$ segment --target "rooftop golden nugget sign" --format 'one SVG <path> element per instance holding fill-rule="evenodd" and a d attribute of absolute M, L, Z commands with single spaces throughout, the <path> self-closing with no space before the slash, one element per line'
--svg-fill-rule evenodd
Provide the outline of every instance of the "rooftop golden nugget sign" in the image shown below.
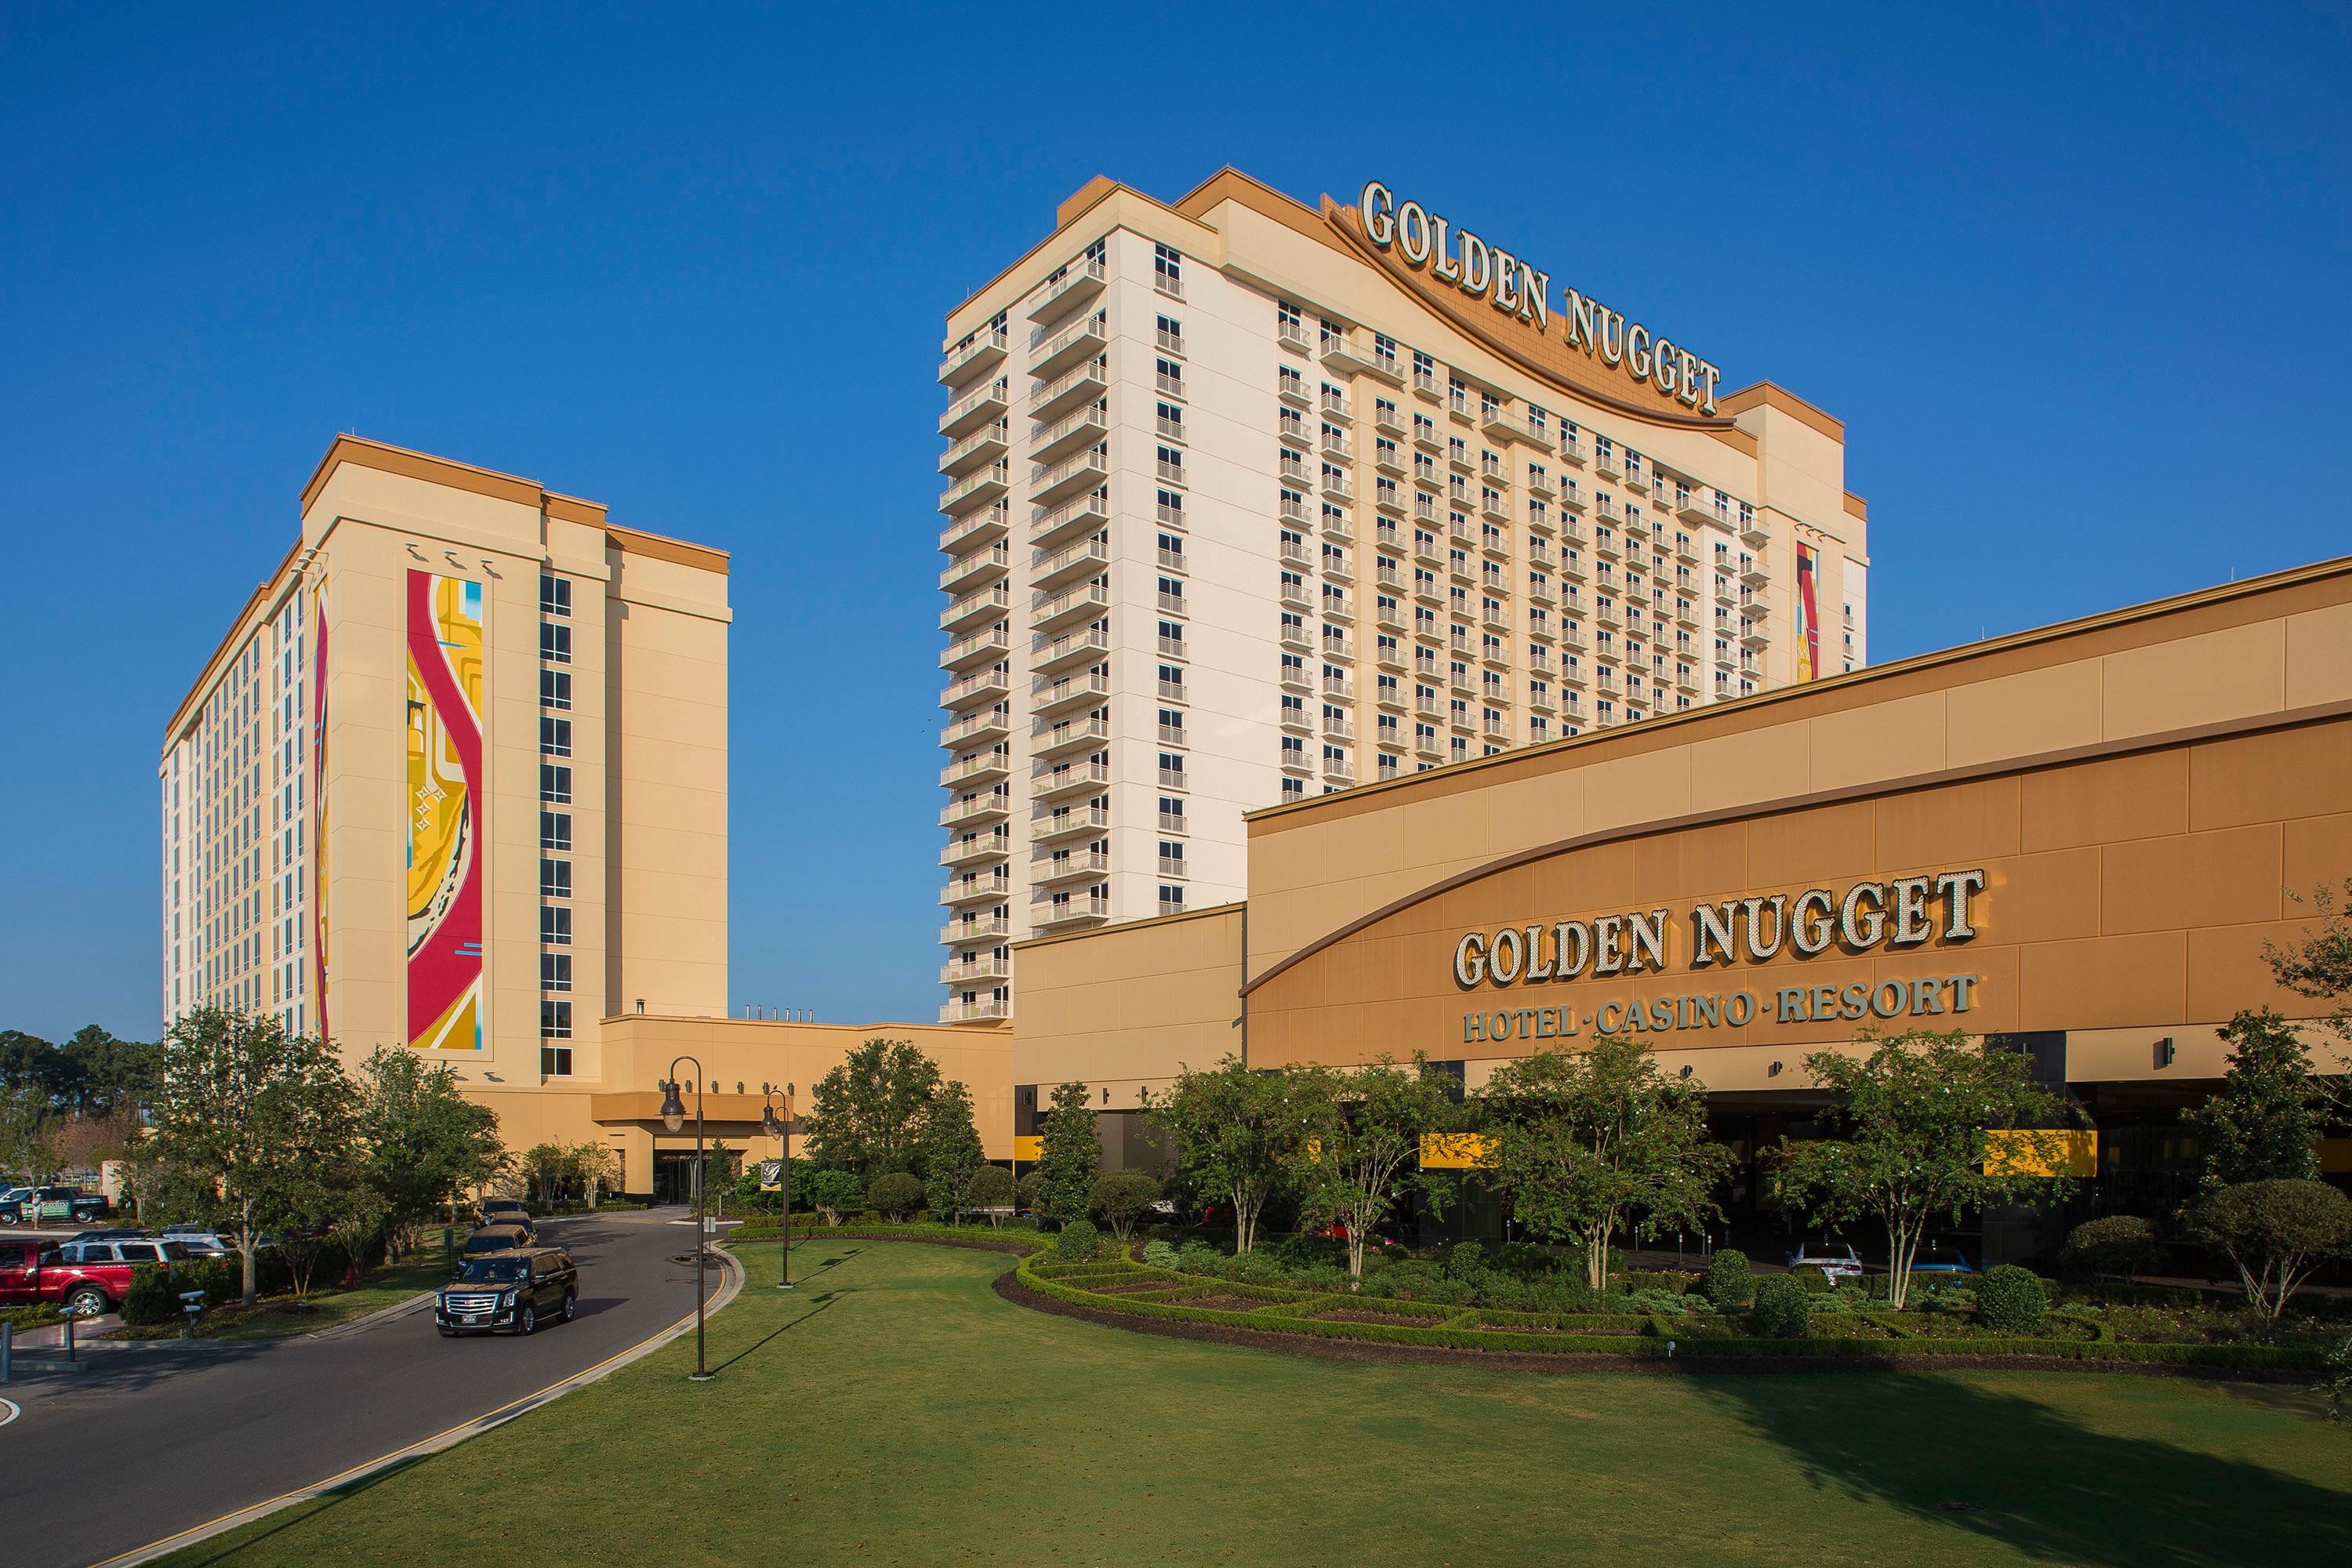
<path fill-rule="evenodd" d="M 1938 936 L 1952 943 L 1976 937 L 1974 898 L 1987 888 L 1987 873 L 1979 868 L 1854 883 L 1840 894 L 1828 889 L 1696 905 L 1687 915 L 1689 971 L 1769 961 L 1788 950 L 1806 958 L 1836 949 L 1846 954 L 1919 947 Z M 1529 924 L 1464 935 L 1454 956 L 1454 980 L 1465 992 L 1665 973 L 1677 923 L 1669 908 L 1592 919 Z M 1587 1028 L 1607 1036 L 1743 1026 L 1756 1019 L 1768 1005 L 1756 991 L 1611 999 L 1585 1013 L 1563 1005 L 1474 1012 L 1464 1015 L 1464 1043 L 1574 1037 Z M 1780 1024 L 1928 1016 L 1969 1012 L 1979 974 L 1957 973 L 1849 984 L 1773 987 L 1770 1021 Z"/>
<path fill-rule="evenodd" d="M 1412 200 L 1398 204 L 1388 187 L 1374 180 L 1362 187 L 1358 210 L 1364 236 L 1383 250 L 1392 249 L 1410 266 L 1531 325 L 1538 332 L 1548 331 L 1550 317 L 1549 274 L 1466 229 L 1456 230 L 1449 249 L 1449 221 Z M 1572 289 L 1567 290 L 1561 313 L 1567 342 L 1710 417 L 1716 415 L 1720 368 Z"/>

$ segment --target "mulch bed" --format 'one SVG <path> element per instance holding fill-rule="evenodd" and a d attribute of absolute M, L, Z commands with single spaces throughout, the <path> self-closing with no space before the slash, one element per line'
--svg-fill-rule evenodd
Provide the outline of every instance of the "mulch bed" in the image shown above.
<path fill-rule="evenodd" d="M 1437 1320 L 1404 1314 L 1394 1314 L 1342 1309 L 1314 1313 L 1314 1317 L 1318 1321 L 1363 1323 L 1406 1327 L 1435 1327 Z"/>
<path fill-rule="evenodd" d="M 1475 1325 L 1477 1331 L 1558 1337 L 1611 1338 L 1637 1338 L 1641 1331 L 1629 1328 L 1571 1329 L 1511 1324 L 1507 1325 L 1482 1324 Z"/>
<path fill-rule="evenodd" d="M 1205 1342 L 1246 1346 L 1335 1361 L 1431 1363 L 1557 1374 L 1602 1373 L 1657 1375 L 1878 1372 L 1958 1369 L 2073 1371 L 2217 1381 L 2303 1384 L 2311 1380 L 2311 1372 L 2279 1369 L 2227 1368 L 2023 1356 L 1934 1355 L 1818 1357 L 1707 1355 L 1701 1359 L 1668 1359 L 1602 1353 L 1520 1353 L 1328 1339 L 1244 1326 L 1151 1318 L 1078 1306 L 1032 1290 L 1019 1283 L 1016 1271 L 1008 1270 L 994 1282 L 995 1294 L 1015 1305 L 1131 1332 Z M 1250 1300 L 1248 1309 L 1267 1304 Z"/>
<path fill-rule="evenodd" d="M 1213 1295 L 1199 1298 L 1190 1298 L 1169 1304 L 1228 1312 L 1252 1312 L 1274 1304 L 1264 1300 L 1231 1295 Z M 1161 1289 L 1172 1288 L 1162 1284 Z"/>

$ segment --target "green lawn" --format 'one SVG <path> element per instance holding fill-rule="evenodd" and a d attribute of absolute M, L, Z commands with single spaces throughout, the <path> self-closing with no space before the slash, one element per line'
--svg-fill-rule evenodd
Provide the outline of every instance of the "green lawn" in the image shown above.
<path fill-rule="evenodd" d="M 348 1289 L 313 1289 L 306 1303 L 316 1311 L 292 1310 L 292 1296 L 265 1299 L 250 1315 L 235 1304 L 217 1310 L 198 1330 L 200 1337 L 230 1340 L 247 1340 L 310 1333 L 361 1318 L 437 1288 L 450 1278 L 447 1265 L 436 1252 L 425 1263 L 377 1268 L 367 1272 L 361 1285 Z M 181 1331 L 176 1324 L 120 1330 L 110 1337 L 131 1339 L 176 1338 Z"/>
<path fill-rule="evenodd" d="M 776 1244 L 743 1245 L 751 1284 L 709 1327 L 714 1384 L 691 1385 L 692 1338 L 462 1447 L 167 1559 L 173 1563 L 419 1563 L 549 1541 L 566 1560 L 597 1563 L 1446 1564 L 2301 1564 L 2352 1561 L 2352 1431 L 2324 1426 L 2300 1391 L 2126 1376 L 2010 1373 L 1738 1376 L 1555 1375 L 1328 1362 L 1138 1335 L 1015 1309 L 989 1292 L 1010 1258 L 942 1247 L 817 1237 L 794 1248 L 795 1294 L 775 1291 Z"/>

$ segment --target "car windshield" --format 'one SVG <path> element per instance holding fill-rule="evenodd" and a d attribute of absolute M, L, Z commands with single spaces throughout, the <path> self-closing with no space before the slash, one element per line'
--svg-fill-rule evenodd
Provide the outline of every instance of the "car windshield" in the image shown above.
<path fill-rule="evenodd" d="M 477 1259 L 465 1262 L 458 1277 L 459 1283 L 475 1284 L 500 1284 L 520 1282 L 529 1276 L 529 1260 L 517 1258 Z"/>

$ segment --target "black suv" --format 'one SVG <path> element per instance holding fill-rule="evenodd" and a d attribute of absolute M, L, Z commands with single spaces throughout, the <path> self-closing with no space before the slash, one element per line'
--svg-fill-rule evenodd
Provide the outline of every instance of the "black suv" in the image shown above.
<path fill-rule="evenodd" d="M 578 1270 L 568 1254 L 558 1247 L 518 1249 L 465 1259 L 457 1278 L 440 1290 L 436 1301 L 436 1317 L 440 1335 L 452 1338 L 462 1332 L 495 1332 L 504 1328 L 519 1334 L 530 1334 L 541 1322 L 572 1318 L 578 1293 Z"/>
<path fill-rule="evenodd" d="M 48 1217 L 67 1217 L 70 1223 L 88 1226 L 111 1212 L 111 1205 L 102 1194 L 87 1193 L 77 1187 L 62 1185 L 37 1186 L 0 1205 L 0 1226 L 38 1225 L 43 1209 L 49 1210 Z"/>

